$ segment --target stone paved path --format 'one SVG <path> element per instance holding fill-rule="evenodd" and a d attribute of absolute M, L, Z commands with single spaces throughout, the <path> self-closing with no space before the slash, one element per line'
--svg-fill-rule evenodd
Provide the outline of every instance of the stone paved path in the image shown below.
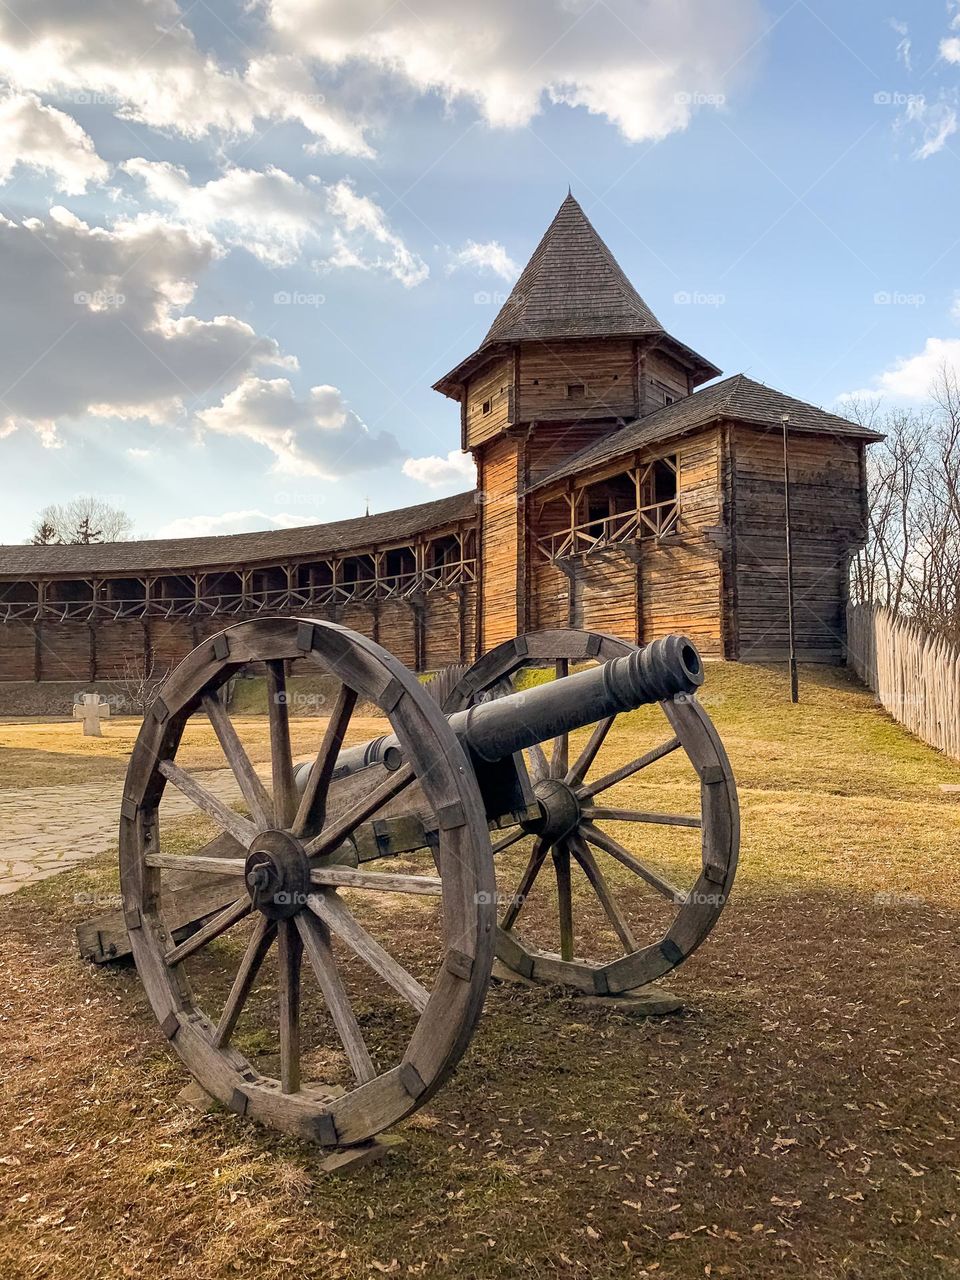
<path fill-rule="evenodd" d="M 115 782 L 13 790 L 0 793 L 0 895 L 11 894 L 25 885 L 43 880 L 97 854 L 116 847 L 122 777 Z M 196 776 L 208 790 L 230 803 L 239 798 L 239 790 L 229 769 L 197 771 Z M 168 785 L 161 806 L 161 820 L 198 812 L 188 799 Z"/>

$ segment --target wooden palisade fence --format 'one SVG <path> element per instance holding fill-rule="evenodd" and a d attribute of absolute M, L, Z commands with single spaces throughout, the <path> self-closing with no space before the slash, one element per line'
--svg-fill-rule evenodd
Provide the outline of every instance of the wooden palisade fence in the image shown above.
<path fill-rule="evenodd" d="M 885 608 L 864 603 L 850 606 L 847 615 L 847 663 L 877 695 L 879 701 L 894 718 L 924 741 L 956 759 L 960 759 L 960 647 Z"/>

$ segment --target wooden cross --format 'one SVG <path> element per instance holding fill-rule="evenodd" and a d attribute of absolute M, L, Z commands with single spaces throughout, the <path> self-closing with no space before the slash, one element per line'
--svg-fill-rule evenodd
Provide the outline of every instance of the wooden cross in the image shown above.
<path fill-rule="evenodd" d="M 101 725 L 101 718 L 109 718 L 109 703 L 101 702 L 99 695 L 95 693 L 84 693 L 79 702 L 75 704 L 74 717 L 83 719 L 83 736 L 102 736 Z"/>

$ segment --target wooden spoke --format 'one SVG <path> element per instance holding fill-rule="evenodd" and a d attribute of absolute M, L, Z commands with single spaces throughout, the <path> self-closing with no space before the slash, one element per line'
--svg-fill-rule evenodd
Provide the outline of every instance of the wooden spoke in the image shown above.
<path fill-rule="evenodd" d="M 522 908 L 549 850 L 548 842 L 538 839 L 535 843 L 526 868 L 517 889 L 502 918 L 500 927 L 507 932 L 512 928 Z"/>
<path fill-rule="evenodd" d="M 289 721 L 289 709 L 287 697 L 285 663 L 283 659 L 270 659 L 266 663 L 273 788 L 275 817 L 277 825 L 282 828 L 289 828 L 297 811 L 297 798 L 294 780 Z"/>
<path fill-rule="evenodd" d="M 665 897 L 677 904 L 682 904 L 686 897 L 684 893 L 644 864 L 614 839 L 589 823 L 581 823 L 580 831 L 586 841 L 609 854 L 642 878 Z"/>
<path fill-rule="evenodd" d="M 216 876 L 229 875 L 244 876 L 245 859 L 195 855 L 184 855 L 153 853 L 147 853 L 144 860 L 146 866 L 188 872 L 205 872 Z"/>
<path fill-rule="evenodd" d="M 647 823 L 700 829 L 703 821 L 698 817 L 658 813 L 615 808 L 597 808 L 586 806 L 581 811 L 583 817 L 592 820 L 602 820 Z"/>
<path fill-rule="evenodd" d="M 496 854 L 504 850 L 529 834 L 521 827 L 517 827 L 516 829 L 503 838 L 492 845 L 492 852 Z"/>
<path fill-rule="evenodd" d="M 560 954 L 563 961 L 573 960 L 574 946 L 570 850 L 565 842 L 553 848 L 552 853 L 557 883 L 560 944 Z"/>
<path fill-rule="evenodd" d="M 244 894 L 213 917 L 203 926 L 181 943 L 165 953 L 164 959 L 167 966 L 174 966 L 207 945 L 249 914 L 252 909 L 252 904 L 248 895 Z"/>
<path fill-rule="evenodd" d="M 679 749 L 681 745 L 679 738 L 674 737 L 639 758 L 605 775 L 589 786 L 578 788 L 577 794 L 584 799 L 603 791 Z"/>
<path fill-rule="evenodd" d="M 246 848 L 250 845 L 257 833 L 255 826 L 233 810 L 199 784 L 196 779 L 169 759 L 159 761 L 159 772 L 198 807 L 209 816 L 225 831 Z"/>
<path fill-rule="evenodd" d="M 305 843 L 304 848 L 310 857 L 321 856 L 330 852 L 344 842 L 354 830 L 413 782 L 415 775 L 412 766 L 408 763 L 387 775 L 380 785 L 335 820 L 317 836 Z"/>
<path fill-rule="evenodd" d="M 279 991 L 280 995 L 280 1080 L 282 1093 L 294 1093 L 300 1090 L 300 978 L 302 947 L 300 934 L 291 918 L 278 922 Z"/>
<path fill-rule="evenodd" d="M 598 722 L 582 752 L 573 765 L 568 770 L 564 780 L 568 786 L 575 786 L 580 784 L 591 766 L 615 720 L 616 716 L 610 716 Z"/>
<path fill-rule="evenodd" d="M 255 925 L 239 968 L 224 1006 L 214 1034 L 213 1042 L 216 1047 L 223 1047 L 228 1043 L 264 960 L 276 936 L 276 924 L 261 914 Z"/>
<path fill-rule="evenodd" d="M 322 867 L 311 870 L 311 883 L 316 885 L 371 890 L 394 893 L 405 893 L 432 896 L 442 896 L 442 883 L 440 877 L 368 872 L 341 866 Z"/>
<path fill-rule="evenodd" d="M 561 778 L 566 775 L 569 765 L 569 734 L 565 732 L 557 736 L 553 742 L 550 764 L 550 773 L 553 778 Z M 557 680 L 564 678 L 569 674 L 569 661 L 565 658 L 561 658 L 556 661 L 555 671 Z"/>
<path fill-rule="evenodd" d="M 550 776 L 550 766 L 542 747 L 538 742 L 526 749 L 529 762 L 529 770 L 532 776 L 534 783 L 542 781 Z"/>
<path fill-rule="evenodd" d="M 342 684 L 339 694 L 325 732 L 321 746 L 310 772 L 305 791 L 300 800 L 293 826 L 293 834 L 300 837 L 309 830 L 319 831 L 323 825 L 328 788 L 358 696 L 356 692 Z"/>
<path fill-rule="evenodd" d="M 429 992 L 362 927 L 335 891 L 310 896 L 306 902 L 320 920 L 347 943 L 362 959 L 419 1012 L 423 1011 L 429 999 Z"/>
<path fill-rule="evenodd" d="M 638 949 L 638 944 L 627 921 L 623 915 L 610 890 L 601 870 L 588 847 L 580 837 L 575 834 L 569 838 L 570 849 L 573 856 L 584 871 L 623 947 L 625 954 L 631 954 Z"/>
<path fill-rule="evenodd" d="M 203 695 L 202 703 L 252 816 L 253 821 L 259 830 L 266 830 L 274 825 L 273 803 L 245 750 L 225 706 L 216 693 Z"/>
<path fill-rule="evenodd" d="M 301 912 L 295 918 L 303 946 L 318 981 L 320 988 L 358 1084 L 363 1084 L 376 1078 L 377 1073 L 366 1046 L 343 983 L 330 944 L 329 930 L 323 922 L 306 912 Z"/>

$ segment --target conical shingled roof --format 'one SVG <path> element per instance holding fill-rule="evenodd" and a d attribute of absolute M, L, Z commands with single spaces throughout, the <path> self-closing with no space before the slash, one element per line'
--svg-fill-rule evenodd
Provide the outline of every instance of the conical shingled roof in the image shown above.
<path fill-rule="evenodd" d="M 662 326 L 634 288 L 572 194 L 568 193 L 483 341 L 481 348 L 495 342 L 557 338 L 633 336 L 664 331 Z"/>

